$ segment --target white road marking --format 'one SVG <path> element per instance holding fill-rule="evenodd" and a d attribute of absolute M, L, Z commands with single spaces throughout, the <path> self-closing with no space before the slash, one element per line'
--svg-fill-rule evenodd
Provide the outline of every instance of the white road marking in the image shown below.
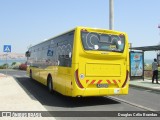
<path fill-rule="evenodd" d="M 23 77 L 19 75 L 14 75 L 12 76 L 18 78 Z"/>
<path fill-rule="evenodd" d="M 155 111 L 156 113 L 157 110 L 152 109 L 138 104 L 130 102 L 131 101 L 127 101 L 116 97 L 110 96 L 112 97 L 108 97 L 108 98 L 122 102 L 123 102 L 130 105 L 143 109 L 149 111 L 153 111 L 151 112 Z"/>

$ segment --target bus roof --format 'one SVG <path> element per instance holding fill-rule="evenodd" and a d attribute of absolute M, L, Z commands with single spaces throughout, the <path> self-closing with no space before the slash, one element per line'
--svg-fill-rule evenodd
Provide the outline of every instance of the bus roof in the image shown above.
<path fill-rule="evenodd" d="M 67 33 L 79 28 L 80 29 L 90 29 L 95 30 L 108 31 L 113 31 L 119 33 L 119 32 L 125 34 L 124 32 L 112 30 L 106 29 L 96 28 L 86 27 L 82 26 L 78 26 L 74 28 L 62 33 L 48 39 L 44 41 L 41 41 L 41 42 L 30 47 L 29 49 L 36 46 L 40 44 L 48 41 L 52 39 Z"/>
<path fill-rule="evenodd" d="M 29 49 L 36 46 L 40 44 L 48 41 L 52 39 L 62 35 L 72 31 L 76 29 L 75 28 L 73 29 L 72 29 L 68 31 L 62 33 L 50 38 L 44 41 L 41 41 L 41 42 L 30 47 Z"/>

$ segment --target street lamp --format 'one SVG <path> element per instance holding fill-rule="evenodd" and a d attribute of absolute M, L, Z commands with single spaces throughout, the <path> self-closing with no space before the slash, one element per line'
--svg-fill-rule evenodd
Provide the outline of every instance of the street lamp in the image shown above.
<path fill-rule="evenodd" d="M 113 30 L 114 24 L 114 11 L 113 4 L 113 0 L 109 0 L 109 29 L 112 30 Z"/>

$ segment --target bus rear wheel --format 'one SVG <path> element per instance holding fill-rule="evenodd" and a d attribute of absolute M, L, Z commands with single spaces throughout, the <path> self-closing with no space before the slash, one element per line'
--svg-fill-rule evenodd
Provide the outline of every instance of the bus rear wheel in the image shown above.
<path fill-rule="evenodd" d="M 53 91 L 53 86 L 52 88 L 53 84 L 52 81 L 52 77 L 50 75 L 47 80 L 47 87 L 49 92 L 52 93 Z"/>
<path fill-rule="evenodd" d="M 31 69 L 30 72 L 30 79 L 33 80 L 32 73 Z"/>

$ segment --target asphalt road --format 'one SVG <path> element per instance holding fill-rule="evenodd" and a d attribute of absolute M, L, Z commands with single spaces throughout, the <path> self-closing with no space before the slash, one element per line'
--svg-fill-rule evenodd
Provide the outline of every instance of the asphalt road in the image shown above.
<path fill-rule="evenodd" d="M 26 76 L 26 72 L 24 71 L 12 70 L 8 70 L 8 72 L 7 73 L 15 78 L 19 84 L 26 92 L 32 99 L 36 99 L 49 111 L 67 111 L 65 112 L 61 112 L 62 115 L 69 114 L 69 116 L 71 116 L 75 114 L 77 114 L 77 116 L 82 116 L 84 120 L 85 118 L 85 113 L 83 112 L 74 112 L 77 111 L 91 111 L 89 116 L 97 116 L 99 120 L 108 119 L 105 117 L 102 115 L 106 116 L 100 112 L 92 112 L 95 111 L 121 111 L 119 112 L 128 111 L 160 111 L 160 93 L 143 89 L 130 87 L 130 89 L 129 94 L 125 96 L 121 96 L 107 97 L 108 96 L 102 97 L 92 97 L 78 98 L 74 98 L 63 96 L 58 93 L 53 93 L 51 94 L 48 92 L 46 87 L 33 80 Z M 60 120 L 64 119 L 69 120 L 83 119 L 79 117 L 58 117 L 56 119 Z M 130 117 L 128 118 L 124 118 L 122 119 L 127 119 L 131 120 L 136 118 Z M 86 119 L 98 120 L 95 118 L 90 117 Z M 117 119 L 121 119 L 119 118 L 112 117 L 112 120 Z M 5 71 L 1 70 L 0 69 L 0 73 L 5 73 Z M 150 119 L 149 117 L 145 117 L 144 120 Z M 158 120 L 159 118 L 154 117 L 153 120 L 157 119 Z M 67 112 L 69 111 L 75 111 L 73 112 Z"/>

